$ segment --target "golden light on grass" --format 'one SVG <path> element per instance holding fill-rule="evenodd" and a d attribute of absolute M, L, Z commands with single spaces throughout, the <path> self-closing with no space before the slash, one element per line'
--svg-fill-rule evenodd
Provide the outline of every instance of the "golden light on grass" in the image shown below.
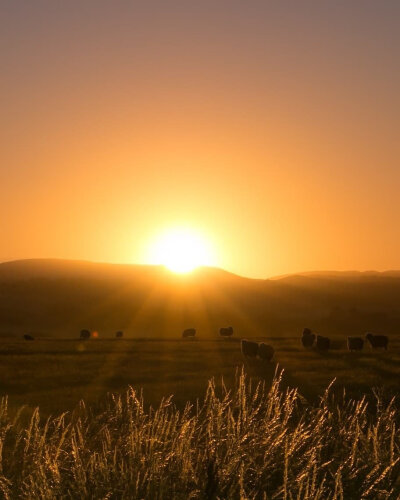
<path fill-rule="evenodd" d="M 160 264 L 165 266 L 172 271 L 178 273 L 187 273 L 202 265 L 210 266 L 215 265 L 215 256 L 210 242 L 202 235 L 198 232 L 187 228 L 174 228 L 166 231 L 156 238 L 150 247 L 148 261 L 152 264 Z"/>

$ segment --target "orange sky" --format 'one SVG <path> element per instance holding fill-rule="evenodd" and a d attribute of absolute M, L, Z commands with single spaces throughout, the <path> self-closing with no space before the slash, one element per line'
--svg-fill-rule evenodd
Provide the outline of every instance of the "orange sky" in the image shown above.
<path fill-rule="evenodd" d="M 398 227 L 400 180 L 399 152 L 400 82 L 400 5 L 397 1 L 309 2 L 209 2 L 157 1 L 17 2 L 7 0 L 0 6 L 0 112 L 0 227 L 1 233 L 0 260 L 36 257 L 56 257 L 145 264 L 147 243 L 166 228 L 184 225 L 206 234 L 216 249 L 218 266 L 243 275 L 259 277 L 317 269 L 400 269 L 400 231 Z"/>

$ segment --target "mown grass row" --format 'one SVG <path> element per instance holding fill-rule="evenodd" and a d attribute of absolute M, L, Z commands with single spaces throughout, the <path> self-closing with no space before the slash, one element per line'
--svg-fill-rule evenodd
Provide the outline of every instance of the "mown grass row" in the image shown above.
<path fill-rule="evenodd" d="M 282 390 L 279 375 L 268 390 L 263 384 L 254 385 L 241 373 L 232 392 L 210 381 L 203 403 L 188 406 L 179 412 L 168 399 L 163 400 L 158 409 L 146 411 L 141 395 L 131 389 L 123 395 L 109 396 L 102 410 L 91 410 L 82 403 L 74 412 L 41 422 L 38 409 L 34 412 L 28 425 L 24 425 L 21 415 L 11 420 L 7 413 L 7 401 L 3 399 L 0 410 L 0 495 L 7 499 L 22 498 L 47 499 L 59 498 L 128 499 L 204 499 L 230 498 L 257 499 L 396 499 L 400 497 L 400 448 L 399 413 L 395 400 L 384 403 L 377 395 L 375 404 L 368 404 L 365 398 L 356 401 L 335 397 L 329 388 L 316 406 L 306 404 L 294 389 Z"/>

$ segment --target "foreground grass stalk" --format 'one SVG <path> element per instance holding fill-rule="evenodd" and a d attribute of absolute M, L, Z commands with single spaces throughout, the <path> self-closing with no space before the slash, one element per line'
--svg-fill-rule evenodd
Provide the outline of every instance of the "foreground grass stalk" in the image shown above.
<path fill-rule="evenodd" d="M 398 499 L 400 495 L 400 447 L 399 414 L 396 399 L 385 404 L 377 392 L 375 404 L 368 403 L 364 397 L 358 401 L 348 400 L 344 394 L 339 402 L 329 387 L 317 406 L 307 405 L 294 389 L 283 391 L 279 374 L 268 389 L 263 383 L 253 386 L 242 372 L 231 391 L 210 381 L 203 403 L 189 404 L 181 411 L 175 408 L 170 398 L 164 399 L 157 408 L 146 411 L 142 396 L 131 387 L 124 395 L 109 395 L 102 410 L 95 411 L 80 404 L 74 412 L 41 422 L 38 410 L 34 410 L 29 424 L 24 424 L 20 414 L 12 421 L 7 414 L 7 399 L 3 399 L 0 405 L 0 496 L 9 499 L 103 498 L 112 499 L 217 499 L 221 498 L 262 499 L 333 499 Z"/>

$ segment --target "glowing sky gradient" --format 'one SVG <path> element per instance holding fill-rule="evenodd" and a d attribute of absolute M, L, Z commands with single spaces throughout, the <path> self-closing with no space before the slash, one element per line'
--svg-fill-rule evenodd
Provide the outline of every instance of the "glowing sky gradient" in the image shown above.
<path fill-rule="evenodd" d="M 315 269 L 400 269 L 399 199 L 400 195 L 400 9 L 399 1 L 199 1 L 21 1 L 9 0 L 0 2 L 0 260 L 34 257 L 74 258 L 101 261 L 146 263 L 148 242 L 169 227 L 187 226 L 205 233 L 218 251 L 218 266 L 253 278 Z"/>

